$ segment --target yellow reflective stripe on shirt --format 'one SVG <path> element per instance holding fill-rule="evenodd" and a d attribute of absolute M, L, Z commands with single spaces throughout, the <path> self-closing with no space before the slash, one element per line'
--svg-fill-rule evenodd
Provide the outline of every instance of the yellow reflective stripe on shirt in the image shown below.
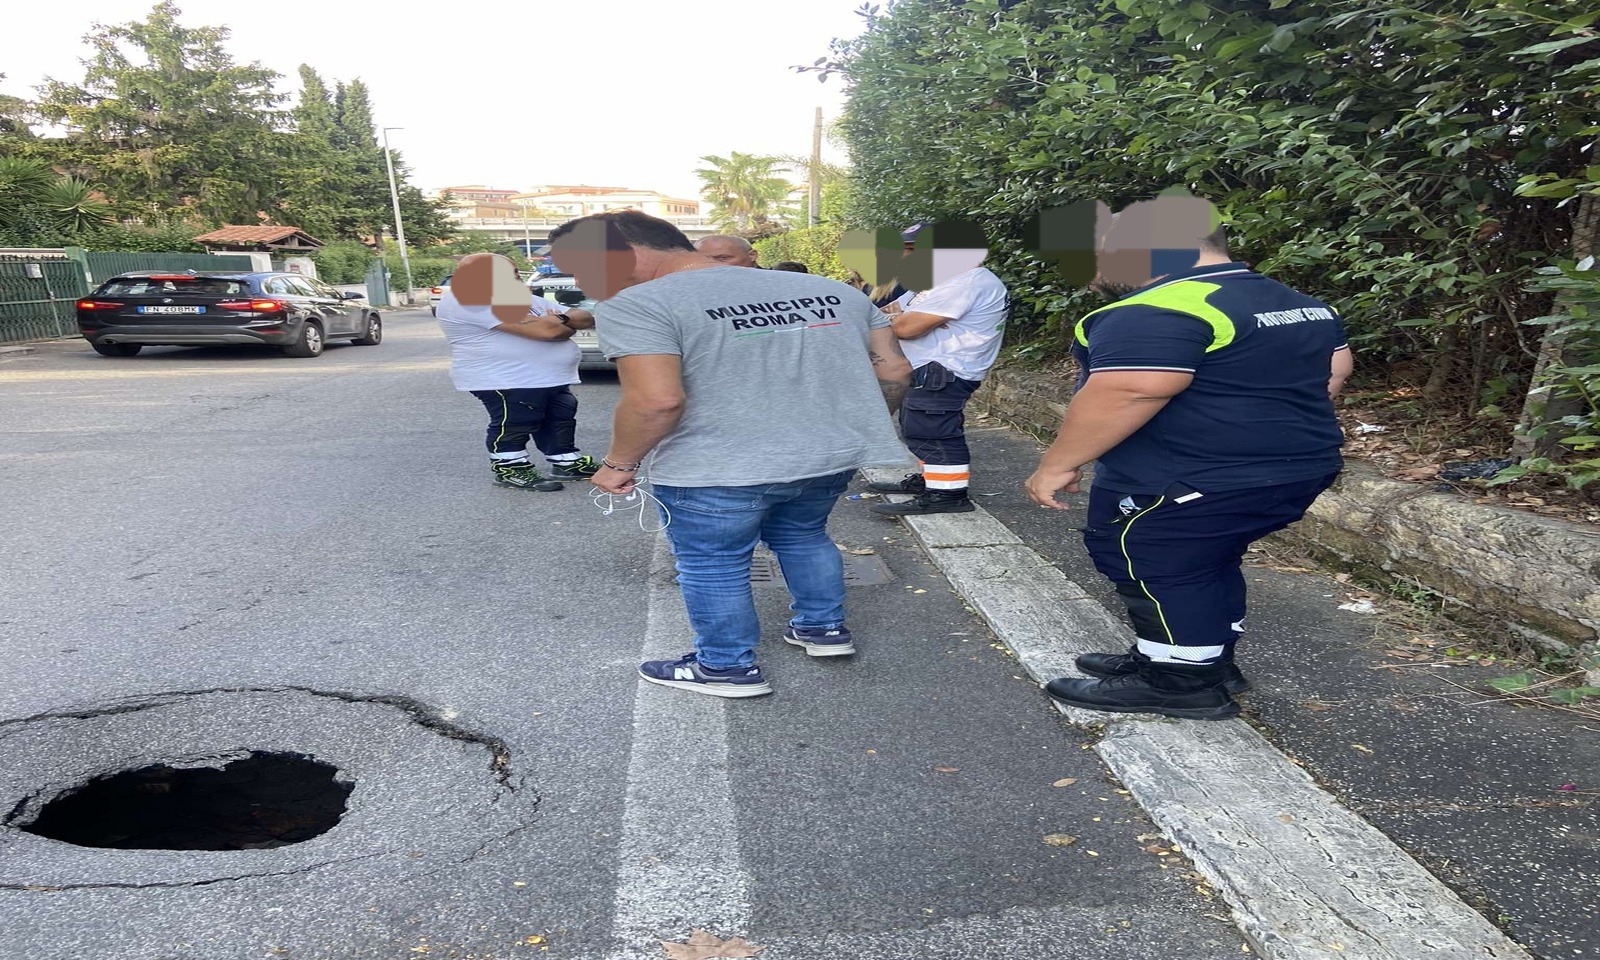
<path fill-rule="evenodd" d="M 1085 328 L 1090 318 L 1104 311 L 1132 305 L 1144 305 L 1186 314 L 1205 322 L 1212 329 L 1212 344 L 1205 349 L 1208 354 L 1233 343 L 1237 330 L 1231 318 L 1208 302 L 1209 295 L 1221 289 L 1220 285 L 1199 280 L 1186 280 L 1169 284 L 1124 299 L 1090 312 L 1075 327 L 1076 342 L 1086 349 L 1089 345 Z"/>

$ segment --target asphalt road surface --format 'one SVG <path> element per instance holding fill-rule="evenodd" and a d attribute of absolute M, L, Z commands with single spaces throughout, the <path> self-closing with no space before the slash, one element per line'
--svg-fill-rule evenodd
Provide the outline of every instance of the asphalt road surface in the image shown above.
<path fill-rule="evenodd" d="M 730 703 L 639 683 L 640 656 L 684 653 L 689 637 L 661 538 L 628 513 L 602 514 L 578 483 L 558 493 L 515 492 L 489 483 L 478 403 L 449 389 L 447 348 L 426 311 L 394 311 L 382 346 L 332 345 L 320 359 L 289 359 L 269 350 L 147 348 L 139 358 L 102 358 L 75 342 L 0 361 L 0 917 L 0 958 L 156 960 L 655 957 L 698 927 L 765 946 L 764 960 L 843 958 L 1238 958 L 1243 950 L 1224 906 L 1203 887 L 1015 665 L 898 526 L 845 502 L 835 514 L 834 537 L 859 563 L 883 562 L 890 582 L 851 588 L 858 657 L 815 661 L 773 639 L 761 651 L 777 693 Z M 19 830 L 48 800 L 97 776 L 149 765 L 216 767 L 249 751 L 303 754 L 335 765 L 354 786 L 343 820 L 316 838 L 282 847 L 220 851 L 106 849 L 56 842 Z M 617 382 L 593 374 L 580 389 L 580 441 L 602 454 Z M 786 615 L 780 586 L 755 587 L 774 639 Z"/>

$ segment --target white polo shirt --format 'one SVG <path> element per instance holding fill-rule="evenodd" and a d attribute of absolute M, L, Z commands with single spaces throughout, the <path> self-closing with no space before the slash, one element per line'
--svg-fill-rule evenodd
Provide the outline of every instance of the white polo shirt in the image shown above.
<path fill-rule="evenodd" d="M 905 312 L 920 312 L 948 318 L 950 322 L 919 337 L 900 341 L 900 346 L 914 368 L 936 361 L 963 380 L 981 381 L 998 358 L 1008 312 L 1008 293 L 1003 283 L 994 273 L 981 266 L 958 275 L 926 292 L 904 294 L 897 302 Z"/>
<path fill-rule="evenodd" d="M 460 304 L 447 289 L 437 307 L 437 318 L 452 351 L 451 379 L 456 389 L 462 391 L 519 389 L 561 386 L 579 383 L 578 368 L 582 349 L 571 340 L 536 340 L 493 329 L 503 321 L 493 315 L 490 306 L 468 306 Z M 535 295 L 530 313 L 540 316 L 553 312 L 565 312 L 565 306 Z"/>

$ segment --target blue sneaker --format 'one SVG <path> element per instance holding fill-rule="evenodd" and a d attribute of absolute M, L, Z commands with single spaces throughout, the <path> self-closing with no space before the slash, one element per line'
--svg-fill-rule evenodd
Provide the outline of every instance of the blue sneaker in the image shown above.
<path fill-rule="evenodd" d="M 677 660 L 649 661 L 640 664 L 639 673 L 648 682 L 714 696 L 729 698 L 755 697 L 772 693 L 772 688 L 756 665 L 724 669 L 711 668 L 699 663 L 693 652 Z"/>
<path fill-rule="evenodd" d="M 784 634 L 784 642 L 804 648 L 811 657 L 843 656 L 856 653 L 851 632 L 842 627 L 834 629 L 797 627 L 791 625 Z"/>

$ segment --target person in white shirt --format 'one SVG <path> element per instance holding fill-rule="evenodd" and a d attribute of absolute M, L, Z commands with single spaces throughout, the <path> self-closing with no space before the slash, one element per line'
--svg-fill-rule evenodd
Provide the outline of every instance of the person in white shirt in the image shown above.
<path fill-rule="evenodd" d="M 921 471 L 894 482 L 868 484 L 868 489 L 880 492 L 916 494 L 910 501 L 874 504 L 872 512 L 892 516 L 973 511 L 969 495 L 970 453 L 964 433 L 964 407 L 999 356 L 1008 310 L 1008 293 L 1001 279 L 981 265 L 988 249 L 980 227 L 973 223 L 953 222 L 932 226 L 933 242 L 920 244 L 914 254 L 910 247 L 923 225 L 906 230 L 907 262 L 901 274 L 907 285 L 926 286 L 911 278 L 920 272 L 928 275 L 933 285 L 918 292 L 909 292 L 883 309 L 893 316 L 893 329 L 914 369 L 913 384 L 899 411 L 903 441 L 921 463 Z"/>
<path fill-rule="evenodd" d="M 577 399 L 569 387 L 579 382 L 578 369 L 581 351 L 570 339 L 577 329 L 593 328 L 593 314 L 532 295 L 508 258 L 484 252 L 462 259 L 437 309 L 437 318 L 452 351 L 451 379 L 457 390 L 472 393 L 488 411 L 487 445 L 493 479 L 500 485 L 523 490 L 554 491 L 563 489 L 562 480 L 585 480 L 598 471 L 599 462 L 581 453 L 575 442 Z M 531 462 L 526 449 L 530 440 L 550 463 L 548 478 Z"/>

